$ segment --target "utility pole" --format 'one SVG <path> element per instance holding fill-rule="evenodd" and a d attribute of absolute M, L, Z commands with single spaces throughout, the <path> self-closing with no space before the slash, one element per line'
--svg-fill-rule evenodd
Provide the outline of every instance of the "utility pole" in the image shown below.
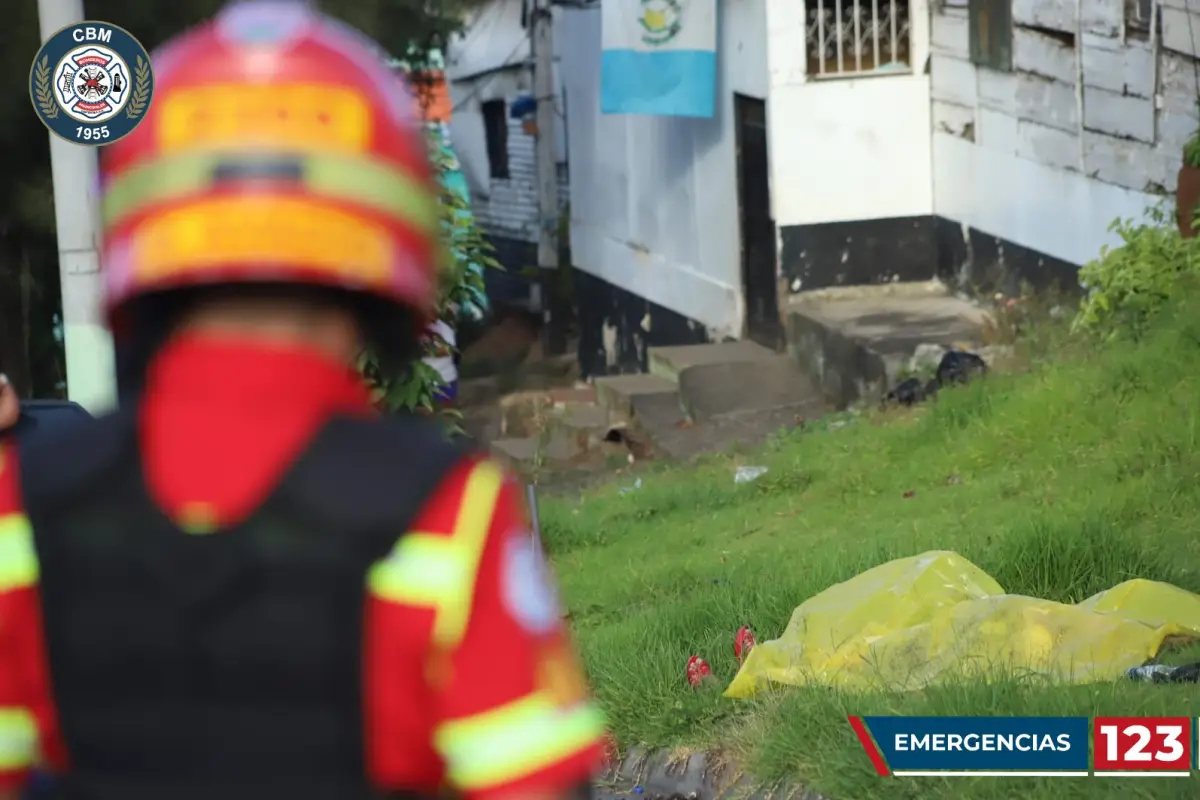
<path fill-rule="evenodd" d="M 554 78 L 553 18 L 550 0 L 532 0 L 534 7 L 530 26 L 531 50 L 534 61 L 533 83 L 536 106 L 536 170 L 539 228 L 538 255 L 538 305 L 543 317 L 542 341 L 545 355 L 557 355 L 565 350 L 565 343 L 561 341 L 561 321 L 556 315 L 553 289 L 559 263 L 559 220 L 560 214 L 555 133 L 557 118 L 556 96 Z"/>
<path fill-rule="evenodd" d="M 116 405 L 116 383 L 112 340 L 102 318 L 98 249 L 99 187 L 97 149 L 72 143 L 50 133 L 50 149 L 62 300 L 62 315 L 68 396 L 93 413 L 103 412 Z M 38 0 L 39 29 L 43 43 L 59 29 L 85 20 L 82 0 Z"/>

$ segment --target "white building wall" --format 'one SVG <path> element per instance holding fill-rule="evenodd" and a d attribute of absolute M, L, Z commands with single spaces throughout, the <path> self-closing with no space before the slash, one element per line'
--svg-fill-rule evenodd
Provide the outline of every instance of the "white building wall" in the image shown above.
<path fill-rule="evenodd" d="M 929 49 L 928 7 L 925 0 L 913 0 L 911 16 L 912 74 L 810 79 L 806 74 L 805 4 L 792 0 L 766 0 L 771 98 L 768 106 L 773 212 L 777 226 L 930 215 L 933 208 L 930 151 L 929 79 L 923 69 Z"/>
<path fill-rule="evenodd" d="M 472 9 L 468 14 L 461 32 L 450 39 L 445 54 L 447 79 L 452 82 L 470 79 L 482 74 L 493 72 L 507 66 L 530 63 L 531 57 L 529 30 L 522 25 L 525 20 L 524 0 L 488 0 Z"/>
<path fill-rule="evenodd" d="M 1124 0 L 1013 0 L 1013 71 L 1009 73 L 974 66 L 969 60 L 967 0 L 946 0 L 932 15 L 932 86 L 934 209 L 938 215 L 1072 263 L 1083 264 L 1095 257 L 1101 246 L 1116 241 L 1107 228 L 1115 217 L 1138 217 L 1174 188 L 1183 144 L 1197 129 L 1195 61 L 1167 48 L 1189 48 L 1186 0 L 1164 0 L 1162 43 L 1125 36 Z"/>
<path fill-rule="evenodd" d="M 532 79 L 529 32 L 523 25 L 523 0 L 491 0 L 472 11 L 462 33 L 453 39 L 446 50 L 446 73 L 453 112 L 449 125 L 453 144 L 469 186 L 476 218 L 488 233 L 529 242 L 537 242 L 538 221 L 534 154 L 535 138 L 522 130 L 521 120 L 508 119 L 509 179 L 491 179 L 481 103 L 498 99 L 505 100 L 508 108 L 518 98 L 532 94 Z M 555 137 L 561 201 L 566 203 L 568 145 L 560 62 L 561 42 L 554 42 L 558 109 Z M 554 9 L 556 22 L 561 16 L 561 9 Z"/>
<path fill-rule="evenodd" d="M 488 233 L 527 242 L 536 242 L 538 237 L 538 216 L 536 177 L 535 137 L 524 132 L 520 120 L 509 118 L 508 123 L 508 157 L 509 177 L 504 179 L 490 178 L 486 147 L 480 132 L 480 143 L 468 149 L 469 156 L 456 152 L 464 164 L 468 157 L 472 158 L 472 170 L 478 174 L 479 187 L 471 186 L 473 211 L 479 224 Z M 568 171 L 566 164 L 559 164 L 559 193 L 560 207 L 564 207 L 569 198 Z M 483 125 L 482 116 L 476 114 L 476 122 L 481 132 Z M 452 139 L 457 145 L 456 130 L 452 128 Z M 461 121 L 458 130 L 466 126 Z"/>
<path fill-rule="evenodd" d="M 496 99 L 512 100 L 530 91 L 531 80 L 529 71 L 522 66 L 494 72 L 471 79 L 451 81 L 448 88 L 452 106 L 452 115 L 449 125 L 454 146 L 470 188 L 473 202 L 478 194 L 481 200 L 489 193 L 490 176 L 484 120 L 481 108 L 482 103 Z"/>
<path fill-rule="evenodd" d="M 733 100 L 734 92 L 766 100 L 768 92 L 765 0 L 719 0 L 718 107 L 713 119 L 600 114 L 600 10 L 565 9 L 556 32 L 567 102 L 571 182 L 571 246 L 576 267 L 705 325 L 713 335 L 740 335 L 743 322 Z"/>

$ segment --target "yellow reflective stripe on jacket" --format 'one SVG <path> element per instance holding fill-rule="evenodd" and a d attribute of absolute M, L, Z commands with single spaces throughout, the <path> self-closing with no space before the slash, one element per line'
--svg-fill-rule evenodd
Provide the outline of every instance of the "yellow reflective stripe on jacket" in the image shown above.
<path fill-rule="evenodd" d="M 32 586 L 37 582 L 39 571 L 32 531 L 28 518 L 23 514 L 7 514 L 0 518 L 0 591 L 5 591 Z"/>
<path fill-rule="evenodd" d="M 465 633 L 474 596 L 474 586 L 478 568 L 504 478 L 502 470 L 494 462 L 482 462 L 475 467 L 468 479 L 456 520 L 452 538 L 457 546 L 465 581 L 447 604 L 439 607 L 434 626 L 434 643 L 447 649 L 457 645 Z"/>
<path fill-rule="evenodd" d="M 447 648 L 455 646 L 465 631 L 470 612 L 476 573 L 504 477 L 503 472 L 496 463 L 484 461 L 473 468 L 464 486 L 451 536 L 444 536 L 416 531 L 403 536 L 389 555 L 371 568 L 368 577 L 368 590 L 379 598 L 393 602 L 435 608 L 434 640 L 439 647 Z"/>
<path fill-rule="evenodd" d="M 38 732 L 34 718 L 26 709 L 15 707 L 0 707 L 0 771 L 12 771 L 26 768 L 32 765 L 37 757 L 38 747 Z"/>
<path fill-rule="evenodd" d="M 414 605 L 440 607 L 466 580 L 462 559 L 457 557 L 456 545 L 449 537 L 420 532 L 411 532 L 402 538 L 388 557 L 373 566 L 368 577 L 370 591 L 378 597 L 395 602 Z"/>
<path fill-rule="evenodd" d="M 435 746 L 446 762 L 450 782 L 457 788 L 469 791 L 505 784 L 535 773 L 586 748 L 604 734 L 604 717 L 596 707 L 588 703 L 565 709 L 557 705 L 544 693 L 535 693 L 515 702 L 476 716 L 443 724 L 435 734 Z"/>

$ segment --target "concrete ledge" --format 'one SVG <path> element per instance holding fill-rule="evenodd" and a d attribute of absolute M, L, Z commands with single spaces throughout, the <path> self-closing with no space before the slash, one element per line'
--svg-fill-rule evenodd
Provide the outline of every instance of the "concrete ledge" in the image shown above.
<path fill-rule="evenodd" d="M 989 315 L 975 304 L 951 294 L 945 286 L 935 281 L 909 285 L 901 284 L 867 287 L 849 287 L 795 295 L 788 303 L 787 336 L 789 354 L 840 409 L 859 401 L 879 399 L 922 344 L 936 344 L 945 347 L 980 347 Z"/>
<path fill-rule="evenodd" d="M 887 365 L 883 356 L 868 346 L 842 333 L 835 328 L 799 312 L 793 312 L 788 315 L 786 327 L 787 349 L 802 371 L 810 375 L 836 408 L 843 409 L 861 400 L 882 397 L 886 390 L 889 378 Z"/>
<path fill-rule="evenodd" d="M 789 305 L 800 303 L 833 300 L 899 298 L 946 297 L 952 292 L 944 282 L 935 279 L 927 281 L 912 281 L 851 286 L 843 286 L 803 291 L 789 297 Z"/>

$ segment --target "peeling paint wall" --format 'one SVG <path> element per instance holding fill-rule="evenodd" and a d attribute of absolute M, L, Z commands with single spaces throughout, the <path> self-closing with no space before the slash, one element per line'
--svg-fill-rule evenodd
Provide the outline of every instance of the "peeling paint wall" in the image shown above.
<path fill-rule="evenodd" d="M 1125 0 L 1012 0 L 1013 36 L 1013 71 L 1001 72 L 970 63 L 967 0 L 944 0 L 932 13 L 931 101 L 933 124 L 934 201 L 936 214 L 1076 264 L 1086 263 L 1113 237 L 1106 230 L 1114 216 L 1137 216 L 1175 188 L 1183 143 L 1198 129 L 1196 53 L 1200 52 L 1200 0 L 1161 0 L 1162 37 L 1136 29 L 1125 21 Z"/>

